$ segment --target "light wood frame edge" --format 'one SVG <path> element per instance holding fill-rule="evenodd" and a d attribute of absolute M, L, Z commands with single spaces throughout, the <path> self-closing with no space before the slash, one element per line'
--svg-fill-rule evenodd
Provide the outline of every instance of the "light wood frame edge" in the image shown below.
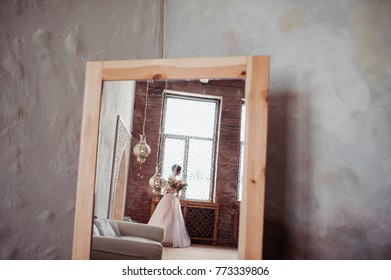
<path fill-rule="evenodd" d="M 268 98 L 269 70 L 269 57 L 248 57 L 245 94 L 246 114 L 245 144 L 244 173 L 242 199 L 240 209 L 239 238 L 238 242 L 239 255 L 239 259 L 262 259 L 263 239 L 264 212 L 265 190 L 266 152 L 267 148 Z"/>
<path fill-rule="evenodd" d="M 86 69 L 85 85 L 83 103 L 82 121 L 77 184 L 74 227 L 72 259 L 90 259 L 91 238 L 94 200 L 98 141 L 99 125 L 102 85 L 102 62 L 87 62 Z"/>
<path fill-rule="evenodd" d="M 90 259 L 92 224 L 94 201 L 96 165 L 98 142 L 99 122 L 102 86 L 103 81 L 113 80 L 192 79 L 208 78 L 215 79 L 225 79 L 246 78 L 245 96 L 247 105 L 246 120 L 244 185 L 241 205 L 239 231 L 239 259 L 262 259 L 264 197 L 265 189 L 267 114 L 268 107 L 267 102 L 269 75 L 269 56 L 251 56 L 246 57 L 189 58 L 185 59 L 161 59 L 122 61 L 87 62 L 83 107 L 82 125 L 76 198 L 73 244 L 72 259 Z"/>

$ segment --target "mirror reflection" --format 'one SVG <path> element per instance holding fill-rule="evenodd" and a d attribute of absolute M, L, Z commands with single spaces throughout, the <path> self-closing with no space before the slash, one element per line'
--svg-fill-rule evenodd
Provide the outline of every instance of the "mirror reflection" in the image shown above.
<path fill-rule="evenodd" d="M 103 88 L 100 121 L 94 214 L 94 232 L 91 259 L 153 259 L 170 258 L 170 254 L 162 255 L 171 247 L 165 247 L 161 252 L 151 249 L 165 231 L 154 230 L 147 224 L 163 197 L 165 183 L 150 186 L 151 177 L 157 173 L 166 181 L 172 172 L 172 165 L 181 165 L 181 171 L 176 179 L 187 183 L 187 187 L 178 193 L 178 200 L 186 229 L 190 236 L 192 246 L 212 245 L 225 251 L 220 255 L 215 255 L 216 259 L 237 258 L 238 232 L 244 145 L 244 93 L 245 81 L 241 79 L 229 80 L 206 80 L 166 81 L 104 81 Z M 139 143 L 141 138 L 145 139 L 151 150 L 142 165 L 133 152 L 134 147 Z M 134 243 L 137 238 L 147 238 L 151 246 L 133 254 L 127 252 L 138 251 Z M 121 244 L 117 243 L 119 235 L 124 236 L 137 235 L 130 245 L 121 240 Z"/>

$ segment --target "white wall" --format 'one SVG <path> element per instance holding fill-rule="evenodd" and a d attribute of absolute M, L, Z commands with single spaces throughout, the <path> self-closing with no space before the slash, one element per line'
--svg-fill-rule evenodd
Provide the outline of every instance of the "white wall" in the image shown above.
<path fill-rule="evenodd" d="M 132 132 L 136 81 L 104 81 L 103 86 L 100 120 L 99 137 L 97 167 L 96 186 L 94 210 L 94 213 L 97 217 L 106 218 L 108 214 L 111 186 L 112 173 L 116 134 L 117 115 L 119 115 L 129 134 Z M 128 146 L 128 153 L 132 149 Z"/>
<path fill-rule="evenodd" d="M 273 1 L 261 0 L 225 1 L 209 0 L 187 1 L 167 0 L 165 17 L 165 57 L 191 57 L 245 55 L 271 55 L 270 85 L 265 237 L 265 258 L 365 259 L 391 258 L 391 114 L 391 1 L 363 0 L 319 0 Z"/>
<path fill-rule="evenodd" d="M 160 29 L 160 0 L 139 1 L 117 0 L 113 1 L 99 0 L 40 1 L 4 0 L 0 2 L 0 147 L 1 154 L 0 169 L 0 259 L 71 259 L 75 202 L 85 70 L 86 61 L 149 58 L 158 58 L 160 53 L 159 35 Z"/>

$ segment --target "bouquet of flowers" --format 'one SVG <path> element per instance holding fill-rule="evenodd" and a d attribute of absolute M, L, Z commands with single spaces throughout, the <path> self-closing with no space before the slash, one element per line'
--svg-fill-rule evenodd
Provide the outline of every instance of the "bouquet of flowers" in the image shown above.
<path fill-rule="evenodd" d="M 187 183 L 181 180 L 177 180 L 174 178 L 169 178 L 168 183 L 170 184 L 171 188 L 177 190 L 178 192 L 182 190 L 185 190 L 187 185 Z"/>

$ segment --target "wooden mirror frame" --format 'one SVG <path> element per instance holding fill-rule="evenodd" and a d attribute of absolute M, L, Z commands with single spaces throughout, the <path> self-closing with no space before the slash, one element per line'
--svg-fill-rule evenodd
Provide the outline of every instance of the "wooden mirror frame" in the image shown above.
<path fill-rule="evenodd" d="M 239 259 L 262 259 L 265 182 L 267 131 L 268 94 L 269 72 L 269 56 L 251 56 L 247 57 L 228 57 L 142 60 L 116 61 L 87 62 L 84 95 L 79 162 L 75 212 L 72 259 L 89 259 L 91 246 L 93 210 L 95 188 L 100 112 L 103 81 L 124 80 L 183 80 L 207 78 L 212 79 L 228 79 L 245 78 L 246 122 L 243 191 L 240 212 L 238 255 Z"/>

